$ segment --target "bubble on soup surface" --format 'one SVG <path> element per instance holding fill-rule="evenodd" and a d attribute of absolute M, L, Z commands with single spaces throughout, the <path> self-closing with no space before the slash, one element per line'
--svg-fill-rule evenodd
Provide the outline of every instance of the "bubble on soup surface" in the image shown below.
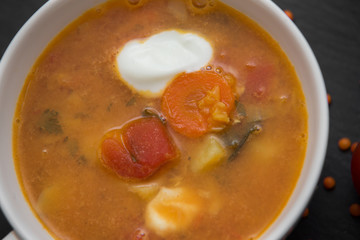
<path fill-rule="evenodd" d="M 199 8 L 203 8 L 207 5 L 208 1 L 209 0 L 192 0 L 192 3 L 194 7 Z"/>
<path fill-rule="evenodd" d="M 149 237 L 147 231 L 141 228 L 138 228 L 134 233 L 131 239 L 132 240 L 149 240 Z"/>
<path fill-rule="evenodd" d="M 181 21 L 185 21 L 188 17 L 188 15 L 186 7 L 184 3 L 185 2 L 174 0 L 170 0 L 168 4 L 168 9 L 170 14 L 172 15 L 177 19 Z"/>
<path fill-rule="evenodd" d="M 140 3 L 140 0 L 128 0 L 129 4 L 134 5 L 136 5 Z"/>
<path fill-rule="evenodd" d="M 220 67 L 216 67 L 215 72 L 220 74 L 221 73 L 223 72 L 223 69 Z"/>

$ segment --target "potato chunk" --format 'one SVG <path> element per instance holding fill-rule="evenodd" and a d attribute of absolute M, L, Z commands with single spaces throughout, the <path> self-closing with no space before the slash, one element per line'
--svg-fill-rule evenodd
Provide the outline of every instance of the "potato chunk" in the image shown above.
<path fill-rule="evenodd" d="M 226 151 L 224 147 L 216 137 L 212 136 L 206 138 L 202 144 L 198 147 L 198 151 L 192 159 L 191 162 L 190 167 L 193 172 L 200 172 L 212 169 L 214 167 L 222 162 L 226 155 Z"/>
<path fill-rule="evenodd" d="M 50 186 L 43 189 L 38 198 L 36 206 L 37 210 L 42 214 L 49 215 L 59 215 L 60 213 L 68 211 L 79 204 L 76 198 L 73 197 L 77 189 L 72 185 L 68 184 L 68 181 L 62 182 L 56 182 Z"/>
<path fill-rule="evenodd" d="M 141 184 L 133 185 L 129 186 L 129 191 L 130 191 L 136 194 L 141 198 L 148 201 L 152 199 L 158 192 L 160 188 L 159 184 L 157 183 L 144 183 L 146 184 Z"/>
<path fill-rule="evenodd" d="M 185 230 L 189 227 L 195 217 L 196 217 L 200 210 L 202 205 L 201 203 L 202 199 L 197 194 L 186 188 L 167 188 L 163 187 L 152 201 L 148 205 L 146 209 L 146 224 L 148 228 L 154 231 L 159 235 L 163 237 L 170 233 Z"/>

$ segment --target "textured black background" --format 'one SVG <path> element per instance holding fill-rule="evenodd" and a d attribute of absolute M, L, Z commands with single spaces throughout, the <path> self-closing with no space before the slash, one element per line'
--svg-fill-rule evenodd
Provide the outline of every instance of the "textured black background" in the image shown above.
<path fill-rule="evenodd" d="M 287 240 L 318 240 L 333 239 L 356 240 L 360 239 L 360 217 L 354 218 L 349 213 L 349 206 L 353 203 L 360 203 L 360 198 L 354 190 L 351 179 L 350 171 L 351 151 L 343 152 L 336 147 L 338 139 L 345 136 L 354 141 L 360 141 L 360 0 L 273 0 L 283 9 L 290 9 L 295 15 L 295 23 L 307 39 L 317 58 L 323 74 L 328 93 L 332 96 L 333 101 L 330 107 L 330 133 L 325 164 L 317 188 L 309 205 L 310 215 L 306 218 L 302 219 Z M 42 5 L 47 1 L 43 0 L 0 0 L 0 56 L 2 56 L 12 38 L 29 17 Z M 4 237 L 12 228 L 0 211 L 0 238 Z M 326 176 L 333 176 L 336 181 L 336 188 L 331 191 L 325 190 L 322 185 L 322 179 Z"/>

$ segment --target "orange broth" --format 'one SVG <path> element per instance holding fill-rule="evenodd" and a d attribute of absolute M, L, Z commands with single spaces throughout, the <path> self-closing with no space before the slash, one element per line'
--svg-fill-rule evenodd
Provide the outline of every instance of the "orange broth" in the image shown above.
<path fill-rule="evenodd" d="M 191 7 L 191 1 L 173 0 L 151 0 L 132 5 L 124 1 L 110 1 L 91 9 L 68 26 L 53 40 L 38 59 L 28 76 L 20 97 L 14 121 L 14 156 L 19 179 L 25 195 L 35 214 L 55 239 L 89 240 L 94 239 L 133 239 L 137 229 L 143 229 L 150 240 L 167 239 L 257 239 L 274 221 L 286 204 L 296 184 L 303 164 L 307 142 L 307 114 L 305 100 L 300 84 L 293 67 L 277 43 L 261 28 L 245 16 L 217 1 L 210 1 L 206 7 L 199 9 Z M 166 123 L 167 128 L 180 152 L 179 159 L 163 166 L 152 177 L 139 181 L 126 181 L 104 167 L 99 159 L 98 148 L 106 132 L 140 116 L 143 109 L 150 106 L 161 112 L 161 97 L 142 96 L 122 82 L 116 68 L 116 56 L 124 44 L 130 40 L 147 37 L 171 28 L 199 34 L 211 43 L 215 54 L 209 65 L 225 74 L 230 74 L 235 77 L 234 89 L 238 89 L 237 101 L 241 103 L 245 122 L 261 121 L 261 133 L 251 134 L 234 159 L 224 161 L 209 170 L 199 173 L 190 170 L 191 161 L 204 149 L 199 149 L 204 138 L 213 133 L 198 138 L 188 138 L 175 131 Z M 154 183 L 161 187 L 172 188 L 179 187 L 190 189 L 198 195 L 204 206 L 186 228 L 163 235 L 146 227 L 145 209 L 156 193 L 144 196 L 133 191 L 134 187 Z"/>

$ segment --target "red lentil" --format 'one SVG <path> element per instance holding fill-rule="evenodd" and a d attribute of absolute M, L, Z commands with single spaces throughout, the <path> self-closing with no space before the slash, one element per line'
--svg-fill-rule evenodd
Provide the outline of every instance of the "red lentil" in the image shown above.
<path fill-rule="evenodd" d="M 351 215 L 355 217 L 359 217 L 360 215 L 360 205 L 356 203 L 355 203 L 351 205 L 349 209 Z"/>
<path fill-rule="evenodd" d="M 332 100 L 332 99 L 330 94 L 327 94 L 327 99 L 329 106 L 331 104 Z"/>
<path fill-rule="evenodd" d="M 309 210 L 310 209 L 306 208 L 303 213 L 302 216 L 304 218 L 306 218 L 309 214 Z"/>
<path fill-rule="evenodd" d="M 327 177 L 325 177 L 323 181 L 323 186 L 324 184 L 325 189 L 330 190 L 334 188 L 336 183 L 334 178 L 329 176 Z"/>
<path fill-rule="evenodd" d="M 287 9 L 283 11 L 285 12 L 285 14 L 292 20 L 294 20 L 294 16 L 292 12 L 293 11 L 291 11 Z"/>
<path fill-rule="evenodd" d="M 354 142 L 351 146 L 351 152 L 354 152 L 359 143 L 358 142 Z"/>
<path fill-rule="evenodd" d="M 351 142 L 349 138 L 343 137 L 345 138 L 341 138 L 338 142 L 338 145 L 340 149 L 344 151 L 348 150 L 351 146 Z"/>

